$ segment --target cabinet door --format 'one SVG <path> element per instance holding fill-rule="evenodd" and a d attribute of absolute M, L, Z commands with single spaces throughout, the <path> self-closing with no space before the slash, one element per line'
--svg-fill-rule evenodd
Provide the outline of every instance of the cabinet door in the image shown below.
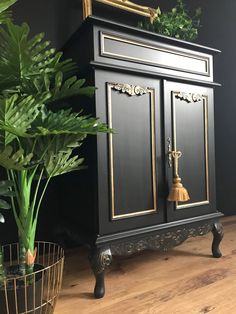
<path fill-rule="evenodd" d="M 190 200 L 186 202 L 168 202 L 167 216 L 169 221 L 198 216 L 216 211 L 215 196 L 215 175 L 214 144 L 214 123 L 213 100 L 213 91 L 211 88 L 199 87 L 184 84 L 169 82 L 165 82 L 164 86 L 165 94 L 165 126 L 166 156 L 167 158 L 166 167 L 169 189 L 171 188 L 174 171 L 173 166 L 168 159 L 168 152 L 169 138 L 171 142 L 171 150 L 182 151 L 182 156 L 179 160 L 179 174 L 183 184 L 189 192 Z"/>
<path fill-rule="evenodd" d="M 153 225 L 163 222 L 163 192 L 161 188 L 163 180 L 162 167 L 161 123 L 160 96 L 160 84 L 158 80 L 149 78 L 100 70 L 95 72 L 95 83 L 98 88 L 96 92 L 96 114 L 114 130 L 114 134 L 98 136 L 98 189 L 99 233 L 103 234 Z"/>

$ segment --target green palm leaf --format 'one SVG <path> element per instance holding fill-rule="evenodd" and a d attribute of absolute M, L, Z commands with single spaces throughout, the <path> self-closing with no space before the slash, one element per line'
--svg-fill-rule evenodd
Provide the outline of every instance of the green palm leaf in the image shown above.
<path fill-rule="evenodd" d="M 12 196 L 15 194 L 12 192 L 12 188 L 14 184 L 11 181 L 7 180 L 2 180 L 4 181 L 0 181 L 0 195 L 3 196 Z M 10 204 L 3 199 L 1 197 L 0 202 L 0 208 L 3 209 L 9 209 L 11 208 Z M 2 213 L 0 213 L 0 222 L 3 223 L 5 222 L 5 219 Z"/>
<path fill-rule="evenodd" d="M 55 84 L 54 88 L 51 89 L 52 97 L 49 101 L 56 101 L 64 99 L 67 99 L 73 96 L 82 95 L 91 96 L 93 95 L 95 91 L 95 87 L 91 86 L 89 86 L 83 87 L 85 81 L 84 79 L 80 79 L 78 80 L 76 76 L 73 76 L 64 81 L 63 73 L 61 71 L 56 73 L 55 78 Z"/>
<path fill-rule="evenodd" d="M 4 181 L 0 181 L 0 196 L 8 196 L 12 195 L 12 191 L 11 190 L 14 185 L 12 181 L 8 180 L 2 180 Z M 4 209 L 6 209 L 10 208 L 10 205 L 9 204 L 7 208 Z M 2 207 L 1 206 L 0 204 L 0 207 L 1 208 L 4 208 Z M 10 195 L 9 193 L 10 191 Z"/>
<path fill-rule="evenodd" d="M 0 181 L 0 195 L 3 196 L 12 196 L 14 194 L 11 190 L 13 186 L 13 183 L 11 181 L 7 180 L 3 181 Z M 0 208 L 3 209 L 10 209 L 11 207 L 9 203 L 3 199 L 1 197 L 0 202 Z M 0 222 L 3 223 L 5 222 L 5 219 L 2 213 L 0 213 Z"/>
<path fill-rule="evenodd" d="M 11 18 L 11 12 L 7 11 L 6 10 L 18 0 L 1 0 L 0 5 L 0 24 L 2 24 L 8 22 Z"/>
<path fill-rule="evenodd" d="M 6 10 L 18 0 L 1 0 L 0 5 L 0 13 L 4 12 Z"/>
<path fill-rule="evenodd" d="M 0 199 L 0 208 L 3 209 L 10 209 L 11 207 L 9 203 L 2 199 Z"/>
<path fill-rule="evenodd" d="M 38 159 L 42 158 L 44 165 L 47 177 L 50 177 L 77 170 L 82 169 L 81 165 L 84 159 L 72 155 L 73 151 L 81 146 L 82 142 L 86 136 L 85 134 L 76 135 L 72 134 L 65 134 L 63 135 L 53 135 L 45 136 L 38 138 L 35 148 L 35 155 Z"/>
<path fill-rule="evenodd" d="M 81 166 L 82 162 L 83 164 L 84 159 L 77 156 L 72 156 L 72 149 L 71 151 L 67 153 L 63 152 L 60 152 L 56 155 L 51 155 L 49 159 L 48 158 L 48 162 L 45 166 L 46 171 L 48 177 L 52 177 L 66 173 L 72 172 L 73 171 L 80 170 L 85 167 Z"/>
<path fill-rule="evenodd" d="M 27 136 L 26 132 L 30 127 L 32 123 L 36 118 L 42 105 L 42 102 L 47 98 L 47 94 L 40 100 L 36 99 L 32 96 L 24 97 L 18 97 L 18 95 L 14 95 L 8 98 L 0 98 L 0 143 L 4 146 L 9 144 L 17 137 L 23 137 Z"/>
<path fill-rule="evenodd" d="M 38 115 L 32 124 L 30 131 L 29 136 L 35 136 L 55 134 L 55 135 L 66 134 L 96 134 L 99 132 L 110 132 L 111 130 L 106 128 L 108 127 L 105 124 L 98 122 L 98 119 L 93 117 L 85 116 L 80 115 L 80 113 L 75 113 L 71 112 L 71 109 L 65 110 L 60 110 L 56 112 L 53 112 L 44 108 Z"/>
<path fill-rule="evenodd" d="M 6 146 L 0 153 L 0 165 L 6 169 L 10 170 L 12 169 L 17 170 L 19 171 L 24 169 L 30 162 L 33 156 L 33 154 L 31 153 L 25 156 L 24 155 L 24 150 L 22 149 L 17 150 L 19 151 L 13 152 L 13 148 L 10 146 Z"/>
<path fill-rule="evenodd" d="M 7 11 L 3 12 L 1 12 L 0 15 L 0 24 L 4 24 L 8 22 L 12 17 L 12 16 L 11 12 Z"/>
<path fill-rule="evenodd" d="M 46 103 L 56 102 L 76 96 L 81 95 L 90 96 L 94 95 L 96 88 L 92 86 L 82 86 L 86 83 L 84 79 L 79 79 L 75 76 L 69 77 L 71 78 L 66 79 L 66 75 L 60 71 L 55 73 L 55 77 L 51 77 L 48 73 L 34 77 L 36 78 L 29 82 L 28 81 L 26 86 L 24 87 L 24 91 L 28 93 L 34 91 L 37 96 L 45 92 L 51 93 L 51 97 L 47 99 Z"/>
<path fill-rule="evenodd" d="M 14 92 L 19 90 L 24 93 L 33 94 L 37 93 L 37 90 L 32 82 L 37 78 L 37 80 L 43 79 L 42 73 L 47 74 L 50 80 L 59 71 L 63 72 L 65 76 L 75 72 L 77 68 L 72 60 L 61 61 L 62 53 L 58 52 L 51 48 L 48 48 L 50 42 L 46 41 L 42 41 L 44 37 L 43 33 L 37 35 L 31 39 L 29 39 L 29 26 L 25 23 L 20 26 L 15 25 L 11 22 L 7 24 L 7 29 L 0 28 L 0 90 L 6 90 Z"/>

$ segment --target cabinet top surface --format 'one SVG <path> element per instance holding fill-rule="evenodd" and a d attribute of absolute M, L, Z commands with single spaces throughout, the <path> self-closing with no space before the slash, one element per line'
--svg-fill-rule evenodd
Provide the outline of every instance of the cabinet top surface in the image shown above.
<path fill-rule="evenodd" d="M 128 32 L 134 35 L 147 38 L 168 44 L 172 45 L 205 53 L 212 54 L 216 54 L 221 52 L 220 50 L 213 48 L 182 40 L 162 35 L 152 32 L 144 30 L 134 27 L 119 23 L 102 18 L 94 16 L 88 16 L 83 22 L 76 33 L 85 31 L 86 28 L 93 26 L 103 26 L 108 27 L 112 30 L 118 30 Z"/>

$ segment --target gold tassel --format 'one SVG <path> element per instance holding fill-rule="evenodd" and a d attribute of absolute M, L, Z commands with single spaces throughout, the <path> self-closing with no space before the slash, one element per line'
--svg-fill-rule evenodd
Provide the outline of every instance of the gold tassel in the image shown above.
<path fill-rule="evenodd" d="M 190 198 L 188 192 L 186 188 L 185 189 L 182 183 L 181 184 L 181 179 L 178 174 L 178 160 L 182 155 L 183 154 L 179 151 L 173 151 L 171 154 L 174 159 L 175 163 L 175 169 L 174 167 L 175 173 L 173 180 L 173 184 L 171 188 L 170 192 L 167 199 L 169 200 L 167 201 L 178 201 L 185 202 L 189 200 Z"/>
<path fill-rule="evenodd" d="M 184 189 L 182 182 L 181 184 L 181 178 L 178 176 L 173 179 L 173 184 L 171 188 L 170 192 L 168 196 L 168 201 L 179 201 L 184 202 L 190 200 L 188 192 L 185 187 Z"/>

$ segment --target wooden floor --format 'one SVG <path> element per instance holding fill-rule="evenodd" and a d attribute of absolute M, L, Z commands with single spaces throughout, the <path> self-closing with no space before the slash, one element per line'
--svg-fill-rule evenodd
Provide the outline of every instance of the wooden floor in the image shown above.
<path fill-rule="evenodd" d="M 210 250 L 212 238 L 211 234 L 201 237 L 191 238 L 181 245 L 167 252 L 157 252 L 147 251 L 127 257 L 114 257 L 113 261 L 106 274 L 106 294 L 104 298 L 97 300 L 93 298 L 94 278 L 87 260 L 87 254 L 83 249 L 68 251 L 66 259 L 63 288 L 57 304 L 55 314 L 117 314 L 141 313 L 174 314 L 203 314 L 207 313 L 216 314 L 236 314 L 236 309 L 236 216 L 222 219 L 225 235 L 221 247 L 223 257 L 219 259 L 212 258 Z"/>

